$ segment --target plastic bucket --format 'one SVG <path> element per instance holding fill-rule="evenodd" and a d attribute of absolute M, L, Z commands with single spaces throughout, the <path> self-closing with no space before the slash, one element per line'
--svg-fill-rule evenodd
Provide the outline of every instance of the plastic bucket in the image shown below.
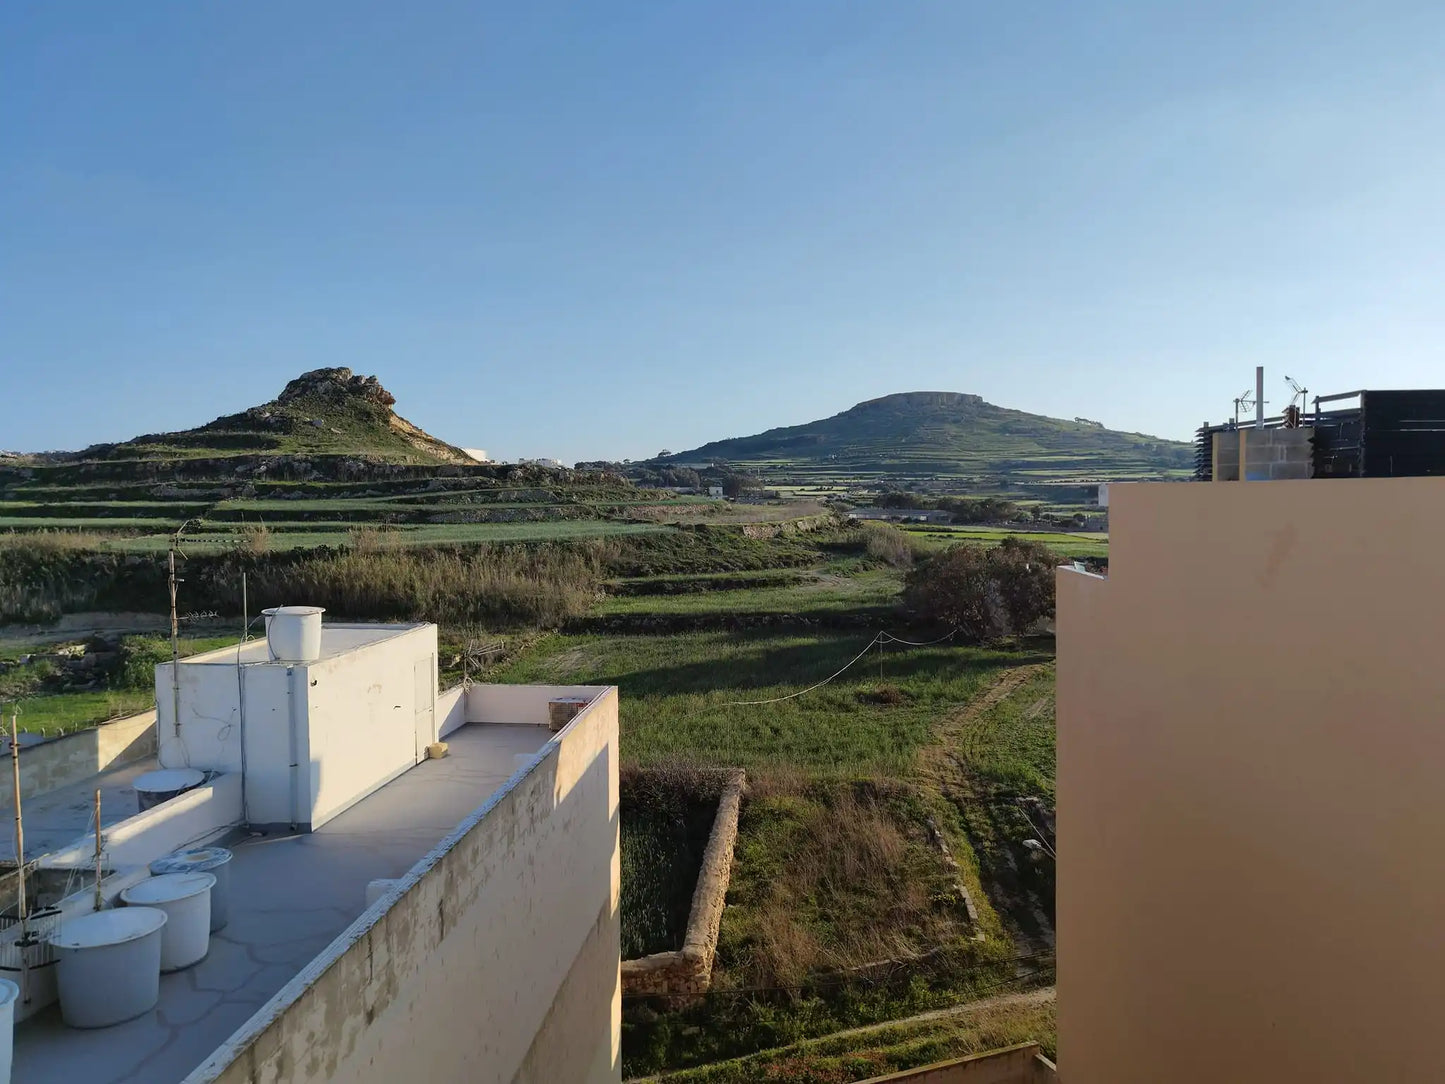
<path fill-rule="evenodd" d="M 18 985 L 10 980 L 0 979 L 0 1084 L 9 1084 L 11 1078 L 13 1047 L 14 1007 L 20 993 Z"/>
<path fill-rule="evenodd" d="M 158 1001 L 162 934 L 168 918 L 163 910 L 140 906 L 95 912 L 65 920 L 48 939 L 56 954 L 59 997 L 64 1023 L 77 1029 L 106 1027 L 135 1018 L 153 1009 Z"/>
<path fill-rule="evenodd" d="M 162 769 L 144 773 L 136 778 L 133 785 L 137 795 L 138 810 L 143 812 L 161 803 L 202 785 L 205 780 L 204 773 L 197 769 Z"/>
<path fill-rule="evenodd" d="M 182 850 L 152 861 L 149 868 L 152 875 L 198 872 L 210 873 L 216 879 L 210 895 L 210 931 L 214 932 L 224 927 L 229 920 L 230 863 L 233 856 L 230 850 L 220 847 L 209 847 Z"/>
<path fill-rule="evenodd" d="M 210 893 L 217 879 L 210 873 L 192 872 L 153 876 L 122 891 L 121 900 L 128 906 L 154 907 L 165 912 L 167 920 L 161 939 L 160 972 L 169 972 L 191 966 L 203 959 L 209 950 L 210 912 Z"/>

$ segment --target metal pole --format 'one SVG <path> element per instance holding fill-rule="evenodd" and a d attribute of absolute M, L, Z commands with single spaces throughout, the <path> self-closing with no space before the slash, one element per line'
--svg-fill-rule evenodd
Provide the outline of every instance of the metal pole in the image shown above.
<path fill-rule="evenodd" d="M 101 803 L 101 790 L 97 787 L 94 796 L 95 840 L 95 911 L 101 911 L 103 906 L 103 899 L 101 887 L 102 865 Z"/>
<path fill-rule="evenodd" d="M 244 643 L 248 640 L 249 618 L 246 574 L 243 570 L 242 575 L 243 626 L 242 642 Z"/>
<path fill-rule="evenodd" d="M 1265 406 L 1264 383 L 1264 366 L 1256 366 L 1256 417 L 1255 428 L 1260 429 L 1264 428 Z"/>
<path fill-rule="evenodd" d="M 170 615 L 172 658 L 172 675 L 173 725 L 176 736 L 179 737 L 181 728 L 179 706 L 179 668 L 177 597 L 177 581 L 175 569 L 175 547 L 174 540 L 169 550 L 168 563 L 168 582 L 170 602 Z"/>
<path fill-rule="evenodd" d="M 20 987 L 23 999 L 28 1003 L 30 999 L 28 979 L 29 934 L 28 927 L 28 908 L 21 797 L 19 753 L 18 746 L 18 706 L 12 706 L 11 727 L 12 783 L 13 784 L 15 850 L 18 880 L 17 906 L 20 934 L 17 944 L 21 978 Z"/>
<path fill-rule="evenodd" d="M 20 767 L 18 741 L 18 708 L 12 708 L 10 733 L 11 738 L 12 780 L 14 808 L 14 830 L 16 858 L 18 869 L 18 916 L 20 921 L 23 941 L 26 933 L 26 925 L 28 913 L 25 868 L 23 827 L 21 801 Z"/>

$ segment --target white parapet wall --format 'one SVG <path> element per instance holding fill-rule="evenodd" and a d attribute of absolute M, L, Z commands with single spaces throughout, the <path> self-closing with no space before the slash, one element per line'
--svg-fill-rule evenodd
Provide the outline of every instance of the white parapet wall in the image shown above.
<path fill-rule="evenodd" d="M 22 804 L 24 800 L 78 782 L 114 767 L 155 755 L 156 711 L 152 710 L 108 721 L 89 728 L 31 745 L 21 745 L 20 759 Z M 0 788 L 0 809 L 13 810 L 11 787 Z"/>
<path fill-rule="evenodd" d="M 186 1080 L 190 1083 L 254 1084 L 261 1081 L 316 1082 L 464 1081 L 484 1084 L 612 1084 L 620 1080 L 618 697 L 615 688 L 567 687 L 563 693 L 590 702 L 536 757 L 409 872 L 396 892 L 380 899 Z M 500 722 L 545 724 L 554 688 L 474 686 L 467 699 L 484 707 L 505 701 L 514 713 Z"/>

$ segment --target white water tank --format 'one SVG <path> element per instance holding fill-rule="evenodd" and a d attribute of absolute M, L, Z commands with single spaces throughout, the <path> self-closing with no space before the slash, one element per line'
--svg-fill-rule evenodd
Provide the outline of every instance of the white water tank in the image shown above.
<path fill-rule="evenodd" d="M 121 891 L 121 900 L 128 906 L 154 907 L 166 913 L 167 919 L 161 938 L 160 972 L 168 972 L 183 969 L 199 962 L 208 953 L 211 918 L 210 896 L 217 879 L 204 871 L 153 876 Z"/>
<path fill-rule="evenodd" d="M 57 930 L 47 938 L 56 951 L 59 998 L 63 1023 L 76 1028 L 107 1027 L 149 1012 L 158 1002 L 162 931 L 168 920 L 165 911 L 138 906 L 90 913 L 62 920 Z"/>
<path fill-rule="evenodd" d="M 10 980 L 0 979 L 0 1084 L 10 1084 L 13 1052 L 13 1030 L 15 1005 L 20 993 L 18 985 Z"/>
<path fill-rule="evenodd" d="M 193 769 L 159 769 L 142 774 L 135 779 L 133 785 L 137 795 L 138 811 L 143 812 L 161 803 L 201 786 L 206 779 L 203 772 Z"/>
<path fill-rule="evenodd" d="M 280 606 L 263 610 L 269 655 L 273 661 L 290 662 L 309 662 L 319 659 L 321 652 L 322 615 L 325 608 L 311 606 Z"/>

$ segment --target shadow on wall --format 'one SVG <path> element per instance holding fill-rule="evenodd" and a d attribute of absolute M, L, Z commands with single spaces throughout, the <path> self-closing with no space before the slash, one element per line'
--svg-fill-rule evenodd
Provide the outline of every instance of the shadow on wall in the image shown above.
<path fill-rule="evenodd" d="M 499 1084 L 559 1081 L 614 1084 L 621 1078 L 616 692 L 597 699 L 528 770 L 466 819 L 421 862 L 419 872 L 387 910 L 362 915 L 306 972 L 291 982 L 194 1078 L 240 1084 L 276 1071 L 298 1084 L 342 1078 L 365 1083 L 417 1078 Z"/>

